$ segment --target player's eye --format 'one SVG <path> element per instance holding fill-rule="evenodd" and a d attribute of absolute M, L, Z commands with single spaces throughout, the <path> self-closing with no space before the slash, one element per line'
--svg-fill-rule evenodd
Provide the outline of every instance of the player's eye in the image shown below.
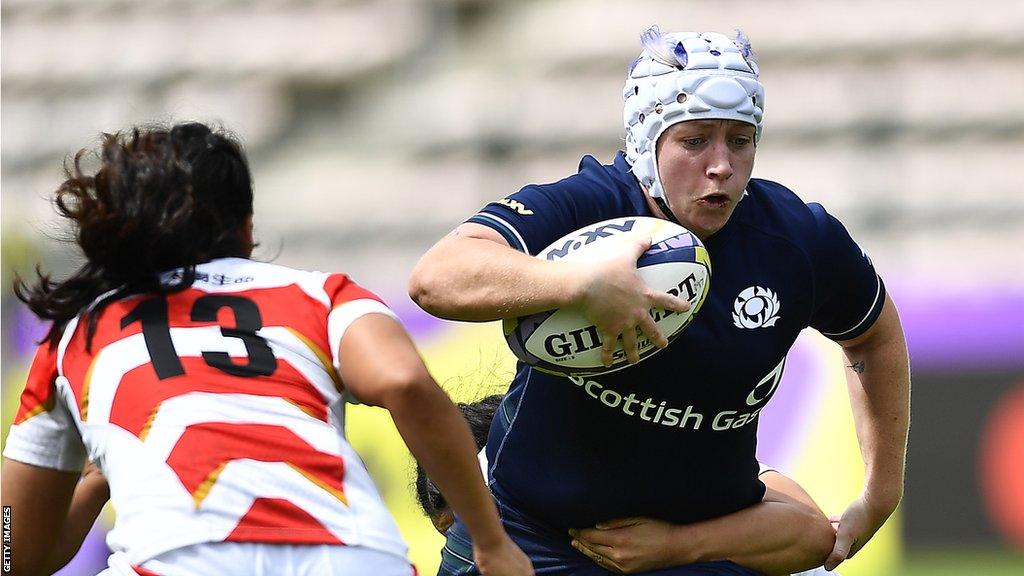
<path fill-rule="evenodd" d="M 690 138 L 683 138 L 682 140 L 685 145 L 692 147 L 698 146 L 704 142 L 704 139 L 700 137 L 692 137 Z"/>

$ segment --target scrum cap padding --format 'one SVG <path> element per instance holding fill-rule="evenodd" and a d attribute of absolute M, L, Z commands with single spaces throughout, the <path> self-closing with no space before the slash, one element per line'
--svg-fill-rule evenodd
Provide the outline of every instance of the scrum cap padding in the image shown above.
<path fill-rule="evenodd" d="M 642 35 L 643 50 L 630 69 L 623 92 L 625 102 L 623 119 L 626 132 L 626 156 L 633 172 L 654 198 L 664 197 L 664 190 L 657 170 L 656 143 L 661 134 L 672 125 L 689 120 L 712 119 L 736 120 L 752 124 L 755 128 L 755 141 L 761 136 L 764 104 L 764 89 L 758 79 L 758 68 L 753 60 L 749 42 L 740 32 L 734 40 L 715 32 L 698 33 L 690 32 L 663 34 L 653 27 Z"/>

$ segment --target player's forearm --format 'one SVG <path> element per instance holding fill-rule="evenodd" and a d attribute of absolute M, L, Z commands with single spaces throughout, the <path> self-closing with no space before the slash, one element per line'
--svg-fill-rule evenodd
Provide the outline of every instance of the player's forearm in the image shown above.
<path fill-rule="evenodd" d="M 847 377 L 857 434 L 865 464 L 865 496 L 872 505 L 889 514 L 896 508 L 903 494 L 904 469 L 909 425 L 910 395 L 909 363 L 903 331 L 892 302 L 887 300 L 880 321 L 884 323 L 864 341 L 843 347 L 848 361 Z"/>
<path fill-rule="evenodd" d="M 391 413 L 399 431 L 413 455 L 440 490 L 451 507 L 468 529 L 476 545 L 487 547 L 506 537 L 500 525 L 495 505 L 482 477 L 476 454 L 477 450 L 466 421 L 442 390 L 432 383 L 432 385 L 413 388 L 390 398 L 385 406 Z"/>
<path fill-rule="evenodd" d="M 56 571 L 65 565 L 77 554 L 84 540 L 109 498 L 109 488 L 105 479 L 102 475 L 95 473 L 83 477 L 76 487 L 66 519 L 54 542 L 54 548 L 47 561 L 44 572 L 48 574 Z"/>
<path fill-rule="evenodd" d="M 692 524 L 677 526 L 673 534 L 674 550 L 683 551 L 673 563 L 689 563 L 701 561 L 727 560 L 769 575 L 794 573 L 821 565 L 833 548 L 835 534 L 827 518 L 819 512 L 799 503 L 767 499 L 759 504 L 726 516 Z"/>
<path fill-rule="evenodd" d="M 3 462 L 2 487 L 2 504 L 11 509 L 11 573 L 18 575 L 48 574 L 49 559 L 55 552 L 53 535 L 62 533 L 79 475 L 77 472 L 68 472 L 40 467 L 5 458 Z"/>
<path fill-rule="evenodd" d="M 458 235 L 454 233 L 440 241 L 423 256 L 411 274 L 409 288 L 410 297 L 425 310 L 436 316 L 453 320 L 474 321 L 487 321 L 530 314 L 561 307 L 571 302 L 574 296 L 572 264 L 547 262 L 486 239 Z"/>

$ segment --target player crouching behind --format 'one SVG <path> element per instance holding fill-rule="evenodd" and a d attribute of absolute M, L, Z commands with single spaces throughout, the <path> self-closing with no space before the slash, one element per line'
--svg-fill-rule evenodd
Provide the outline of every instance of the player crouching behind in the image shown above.
<path fill-rule="evenodd" d="M 689 524 L 672 524 L 650 518 L 634 518 L 614 521 L 590 528 L 570 530 L 572 545 L 600 565 L 614 572 L 632 574 L 706 561 L 728 560 L 769 575 L 786 575 L 815 561 L 835 541 L 827 527 L 820 528 L 827 521 L 815 502 L 797 483 L 775 470 L 762 465 L 760 478 L 768 488 L 761 504 L 720 518 Z M 453 510 L 421 465 L 416 464 L 416 499 L 439 533 L 446 534 L 454 521 Z M 503 395 L 496 394 L 468 403 L 458 403 L 457 407 L 466 419 L 479 449 L 484 448 L 495 414 L 502 409 Z M 778 521 L 782 516 L 767 516 L 766 507 L 773 507 L 772 515 L 784 512 L 786 521 L 774 525 L 771 540 L 756 533 L 765 520 Z M 796 573 L 792 576 L 823 576 L 839 574 L 819 568 Z M 481 450 L 479 457 L 484 476 L 488 473 L 486 456 Z M 460 552 L 446 548 L 442 552 L 442 557 Z M 780 546 L 780 537 L 789 539 L 788 545 Z"/>

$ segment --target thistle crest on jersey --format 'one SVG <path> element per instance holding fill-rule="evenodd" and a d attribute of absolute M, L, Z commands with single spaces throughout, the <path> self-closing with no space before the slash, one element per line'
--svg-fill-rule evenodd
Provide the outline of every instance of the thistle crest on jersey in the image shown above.
<path fill-rule="evenodd" d="M 752 286 L 742 291 L 735 300 L 732 315 L 734 325 L 738 328 L 751 329 L 774 326 L 779 318 L 779 310 L 781 306 L 778 297 L 772 290 L 758 286 Z"/>
<path fill-rule="evenodd" d="M 631 66 L 624 88 L 624 125 L 626 132 L 626 157 L 636 178 L 646 187 L 653 198 L 662 198 L 665 192 L 657 170 L 656 143 L 661 134 L 672 125 L 689 120 L 714 119 L 735 120 L 755 125 L 755 142 L 761 137 L 764 105 L 764 89 L 758 78 L 758 68 L 753 59 L 749 40 L 740 32 L 734 40 L 715 32 L 698 33 L 688 32 L 665 34 L 652 27 L 641 36 L 644 49 Z"/>

